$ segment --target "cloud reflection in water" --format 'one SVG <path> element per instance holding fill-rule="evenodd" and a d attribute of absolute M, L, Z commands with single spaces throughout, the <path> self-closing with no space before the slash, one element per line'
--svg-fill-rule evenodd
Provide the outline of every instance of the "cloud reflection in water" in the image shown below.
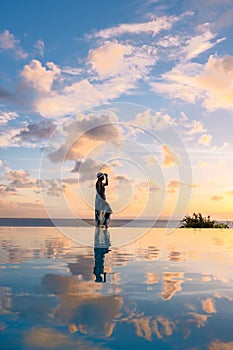
<path fill-rule="evenodd" d="M 111 231 L 99 229 L 93 231 L 93 247 L 84 247 L 67 239 L 53 229 L 25 228 L 19 231 L 15 228 L 8 233 L 1 228 L 0 237 L 2 242 L 0 296 L 0 326 L 1 332 L 0 343 L 3 348 L 7 345 L 9 349 L 15 349 L 18 345 L 23 349 L 79 349 L 120 348 L 129 343 L 135 346 L 140 338 L 145 349 L 168 344 L 171 348 L 175 345 L 180 349 L 185 349 L 185 340 L 189 340 L 190 348 L 214 350 L 219 348 L 230 349 L 232 344 L 230 327 L 231 322 L 233 294 L 232 289 L 232 249 L 233 233 L 230 229 L 224 234 L 220 231 L 213 231 L 196 233 L 177 230 L 172 236 L 168 236 L 158 229 L 153 229 L 144 237 L 133 244 L 119 248 L 111 246 Z M 105 283 L 96 283 L 97 277 Z"/>

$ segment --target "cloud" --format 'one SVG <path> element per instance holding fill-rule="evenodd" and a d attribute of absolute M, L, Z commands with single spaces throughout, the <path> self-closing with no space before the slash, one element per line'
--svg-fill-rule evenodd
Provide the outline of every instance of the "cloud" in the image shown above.
<path fill-rule="evenodd" d="M 89 51 L 88 59 L 90 63 L 97 72 L 101 78 L 108 77 L 106 76 L 116 75 L 122 72 L 125 68 L 124 56 L 129 55 L 132 51 L 132 47 L 123 45 L 116 42 L 109 42 L 104 45 L 93 50 Z"/>
<path fill-rule="evenodd" d="M 170 147 L 171 146 L 163 144 L 161 147 L 162 154 L 163 158 L 162 161 L 162 165 L 165 167 L 169 167 L 178 164 L 178 160 L 176 155 L 175 155 L 173 151 Z"/>
<path fill-rule="evenodd" d="M 152 340 L 152 336 L 155 335 L 158 339 L 162 339 L 164 335 L 165 336 L 171 336 L 176 328 L 176 325 L 174 321 L 172 321 L 165 317 L 160 315 L 156 317 L 149 316 L 135 315 L 136 316 L 131 318 L 126 322 L 129 323 L 133 323 L 136 329 L 136 333 L 138 337 L 141 337 L 147 340 Z"/>
<path fill-rule="evenodd" d="M 180 99 L 185 101 L 189 103 L 194 103 L 201 95 L 201 90 L 197 85 L 195 79 L 195 74 L 197 75 L 200 71 L 203 68 L 201 64 L 193 63 L 188 63 L 184 64 L 178 64 L 170 71 L 162 74 L 158 82 L 151 82 L 150 84 L 154 92 L 164 94 L 171 98 Z"/>
<path fill-rule="evenodd" d="M 182 286 L 183 278 L 184 277 L 183 273 L 172 273 L 168 272 L 163 274 L 164 288 L 164 289 L 162 292 L 162 298 L 165 300 L 169 300 L 178 292 L 182 290 Z M 180 279 L 182 280 L 178 280 L 178 278 Z"/>
<path fill-rule="evenodd" d="M 224 199 L 224 197 L 220 196 L 215 196 L 217 195 L 213 196 L 212 195 L 211 200 L 215 201 L 219 201 Z"/>
<path fill-rule="evenodd" d="M 31 178 L 27 170 L 13 170 L 9 168 L 6 168 L 5 171 L 6 179 L 7 179 L 9 183 L 8 184 L 9 187 L 14 189 L 23 188 L 30 188 L 36 186 L 38 183 L 37 179 Z"/>
<path fill-rule="evenodd" d="M 157 164 L 158 164 L 158 160 L 157 157 L 153 156 L 155 155 L 150 154 L 143 157 L 143 158 L 148 166 L 153 166 Z"/>
<path fill-rule="evenodd" d="M 40 56 L 43 57 L 44 55 L 44 51 L 45 45 L 43 40 L 39 40 L 35 43 L 34 47 L 35 53 L 36 53 Z"/>
<path fill-rule="evenodd" d="M 80 332 L 84 334 L 97 335 L 101 336 L 110 337 L 112 334 L 116 324 L 117 319 L 119 318 L 122 305 L 123 301 L 120 296 L 114 295 L 110 295 L 108 296 L 102 296 L 91 298 L 81 301 L 80 305 L 74 309 L 72 320 L 75 325 Z M 92 314 L 91 318 L 86 316 Z"/>
<path fill-rule="evenodd" d="M 20 194 L 19 190 L 27 189 L 34 190 L 34 192 L 38 192 L 39 186 L 38 179 L 34 178 L 30 176 L 28 171 L 26 170 L 18 169 L 20 170 L 13 170 L 8 167 L 6 167 L 4 176 L 2 178 L 2 183 L 0 186 L 0 193 L 3 195 L 7 196 L 14 195 L 18 195 Z"/>
<path fill-rule="evenodd" d="M 43 67 L 40 61 L 33 59 L 27 66 L 26 64 L 20 74 L 25 85 L 29 87 L 31 87 L 36 91 L 41 94 L 46 94 L 51 91 L 52 86 L 54 82 L 60 74 L 61 73 L 60 68 L 59 68 L 52 62 L 48 62 L 46 63 L 46 67 Z"/>
<path fill-rule="evenodd" d="M 16 57 L 16 58 L 23 59 L 27 58 L 28 56 L 28 54 L 24 52 L 20 45 L 20 41 L 17 39 L 16 39 L 14 35 L 9 32 L 9 30 L 4 30 L 4 31 L 0 33 L 0 50 L 5 51 L 5 50 L 9 50 L 13 51 Z"/>
<path fill-rule="evenodd" d="M 56 128 L 55 124 L 49 120 L 44 120 L 36 124 L 28 124 L 26 128 L 20 131 L 20 133 L 16 134 L 14 138 L 18 138 L 22 141 L 36 142 L 45 139 L 49 138 Z"/>
<path fill-rule="evenodd" d="M 58 149 L 54 151 L 49 153 L 48 157 L 52 162 L 57 163 L 66 160 L 80 160 L 85 157 L 90 151 L 96 149 L 105 141 L 116 139 L 120 138 L 122 134 L 121 128 L 113 122 L 116 120 L 116 116 L 103 114 L 98 116 L 91 115 L 87 116 L 83 116 L 77 120 L 71 122 L 63 127 L 63 131 L 65 139 L 65 141 Z"/>
<path fill-rule="evenodd" d="M 137 76 L 133 77 L 129 74 L 125 76 L 114 77 L 104 83 L 91 83 L 87 78 L 80 81 L 64 87 L 59 91 L 53 90 L 45 96 L 37 95 L 35 99 L 33 109 L 40 114 L 45 117 L 57 117 L 69 114 L 73 114 L 79 112 L 80 110 L 87 109 L 96 105 L 110 101 L 120 96 L 124 93 L 127 93 L 135 87 L 135 81 L 137 80 Z M 37 84 L 44 84 L 39 80 Z"/>
<path fill-rule="evenodd" d="M 157 43 L 158 46 L 167 49 L 165 48 L 175 47 L 179 47 L 181 43 L 181 38 L 179 36 L 165 35 L 167 36 L 163 36 L 161 40 L 160 38 Z"/>
<path fill-rule="evenodd" d="M 191 60 L 199 55 L 204 52 L 208 50 L 225 39 L 226 38 L 219 39 L 215 41 L 210 41 L 215 38 L 215 35 L 209 30 L 208 25 L 209 24 L 205 24 L 203 25 L 198 27 L 198 28 L 202 33 L 198 35 L 189 38 L 186 42 L 184 47 L 181 51 L 180 55 L 185 57 L 183 58 L 188 61 L 189 60 Z"/>
<path fill-rule="evenodd" d="M 54 311 L 54 318 L 66 324 L 72 325 L 69 330 L 73 333 L 79 330 L 82 334 L 95 334 L 107 336 L 110 336 L 115 326 L 115 320 L 120 316 L 120 312 L 123 302 L 121 298 L 117 295 L 104 296 L 99 294 L 98 292 L 103 286 L 92 281 L 83 281 L 70 276 L 63 276 L 52 274 L 47 274 L 43 279 L 42 283 L 48 290 L 50 292 L 60 296 L 59 304 Z M 90 311 L 92 316 L 88 318 Z"/>
<path fill-rule="evenodd" d="M 80 174 L 79 175 L 79 182 L 83 182 L 95 179 L 98 172 L 108 172 L 106 173 L 112 172 L 112 166 L 95 159 L 88 158 L 86 159 L 77 161 L 74 168 L 71 172 Z"/>
<path fill-rule="evenodd" d="M 224 195 L 215 195 L 211 197 L 211 200 L 214 201 L 221 201 L 225 199 L 225 196 L 233 196 L 233 190 L 229 190 L 229 191 L 224 192 Z"/>
<path fill-rule="evenodd" d="M 164 316 L 160 315 L 156 317 L 135 314 L 128 319 L 126 319 L 127 323 L 131 324 L 130 323 L 134 324 L 136 331 L 137 336 L 148 340 L 152 340 L 152 336 L 155 335 L 158 339 L 162 339 L 165 335 L 167 337 L 172 335 L 174 330 L 176 330 L 176 322 L 170 320 Z"/>
<path fill-rule="evenodd" d="M 64 66 L 66 67 L 62 67 L 62 73 L 67 74 L 69 76 L 78 76 L 82 74 L 83 73 L 83 69 L 78 67 L 74 67 Z"/>
<path fill-rule="evenodd" d="M 160 186 L 155 183 L 152 179 L 148 178 L 147 181 L 141 182 L 136 183 L 134 180 L 136 187 L 137 191 L 146 193 L 145 192 L 145 191 L 148 192 L 148 191 L 152 193 L 153 192 L 158 192 L 160 190 Z M 133 179 L 127 179 L 127 181 L 132 183 L 133 181 Z M 139 199 L 141 196 L 140 194 Z"/>
<path fill-rule="evenodd" d="M 211 314 L 212 313 L 216 313 L 216 310 L 214 300 L 212 298 L 208 298 L 206 299 L 201 301 L 203 310 L 207 313 Z"/>
<path fill-rule="evenodd" d="M 217 339 L 210 343 L 209 348 L 208 346 L 208 350 L 231 350 L 233 347 L 233 341 L 229 342 L 223 342 Z"/>
<path fill-rule="evenodd" d="M 8 123 L 8 121 L 12 120 L 18 117 L 18 114 L 15 112 L 8 112 L 1 110 L 0 111 L 0 126 L 2 126 Z"/>
<path fill-rule="evenodd" d="M 46 192 L 48 196 L 55 197 L 60 197 L 64 191 L 65 189 L 65 184 L 62 184 L 59 180 L 55 179 L 51 179 L 53 180 L 48 180 L 42 183 L 42 187 L 46 186 L 47 187 Z"/>
<path fill-rule="evenodd" d="M 0 195 L 3 196 L 15 195 L 17 191 L 16 190 L 14 187 L 9 186 L 0 184 Z"/>
<path fill-rule="evenodd" d="M 22 130 L 18 128 L 17 129 L 13 128 L 12 129 L 2 130 L 2 132 L 0 132 L 0 147 L 4 148 L 9 147 L 20 147 L 22 146 L 15 136 Z"/>
<path fill-rule="evenodd" d="M 169 180 L 168 184 L 167 185 L 167 192 L 170 193 L 175 193 L 179 187 L 184 186 L 190 187 L 193 188 L 197 188 L 201 186 L 197 184 L 186 184 L 176 180 Z"/>
<path fill-rule="evenodd" d="M 65 276 L 53 274 L 46 274 L 43 278 L 42 283 L 43 287 L 44 285 L 48 291 L 56 295 L 68 295 L 72 294 L 77 296 L 81 298 L 86 295 L 93 296 L 98 296 L 97 291 L 102 287 L 98 285 L 93 281 L 95 280 L 85 281 L 81 281 L 71 276 Z"/>
<path fill-rule="evenodd" d="M 226 56 L 220 57 L 211 55 L 205 65 L 202 65 L 198 63 L 187 63 L 176 65 L 171 71 L 161 75 L 160 81 L 151 83 L 152 90 L 158 93 L 164 94 L 171 98 L 181 99 L 188 103 L 195 103 L 199 100 L 207 110 L 211 111 L 222 108 L 231 110 L 233 107 L 233 88 L 231 82 L 233 71 L 233 56 Z"/>
<path fill-rule="evenodd" d="M 219 108 L 226 108 L 233 109 L 233 88 L 230 82 L 232 78 L 233 72 L 233 56 L 228 56 L 220 57 L 211 55 L 208 61 L 204 67 L 203 73 L 196 77 L 197 84 L 202 90 L 206 92 L 206 97 L 204 101 L 204 105 L 207 109 L 212 110 Z"/>
<path fill-rule="evenodd" d="M 1 217 L 10 218 L 14 217 L 16 218 L 21 217 L 25 218 L 26 217 L 39 217 L 43 218 L 48 216 L 44 207 L 41 203 L 29 201 L 18 201 L 0 200 Z M 22 195 L 21 197 L 18 197 L 18 199 L 22 199 Z M 21 253 L 21 257 L 22 259 L 22 255 Z"/>
<path fill-rule="evenodd" d="M 117 115 L 115 113 L 109 112 L 98 114 L 96 111 L 96 114 L 81 114 L 81 113 L 77 115 L 76 120 L 71 121 L 71 122 L 64 125 L 63 129 L 67 134 L 69 138 L 73 135 L 77 135 L 79 137 L 83 135 L 91 139 L 98 140 L 102 140 L 102 141 L 114 138 L 117 138 L 121 136 L 121 128 L 117 125 L 118 119 Z"/>
<path fill-rule="evenodd" d="M 212 135 L 209 134 L 205 134 L 201 136 L 200 137 L 198 141 L 198 144 L 206 146 L 210 145 L 210 144 L 212 140 Z"/>
<path fill-rule="evenodd" d="M 228 142 L 224 142 L 221 146 L 215 146 L 211 147 L 211 151 L 216 152 L 220 152 L 228 148 L 229 148 L 230 144 Z"/>
<path fill-rule="evenodd" d="M 86 109 L 99 104 L 110 101 L 126 93 L 131 93 L 139 81 L 148 75 L 148 73 L 157 60 L 156 50 L 150 45 L 133 46 L 121 44 L 116 41 L 107 43 L 90 51 L 85 65 L 91 65 L 92 69 L 84 68 L 81 69 L 82 73 L 89 72 L 88 78 L 79 79 L 80 70 L 78 67 L 78 75 L 72 73 L 70 68 L 62 69 L 52 62 L 47 62 L 45 66 L 38 60 L 34 59 L 28 64 L 24 66 L 20 74 L 21 78 L 16 94 L 13 96 L 16 102 L 24 105 L 29 104 L 32 110 L 46 117 L 56 117 L 76 113 L 82 109 Z"/>
<path fill-rule="evenodd" d="M 225 28 L 232 24 L 233 19 L 232 12 L 233 14 L 232 8 L 232 4 L 231 0 L 204 0 L 206 1 L 198 0 L 193 0 L 188 3 L 189 7 L 191 5 L 193 9 L 196 13 L 197 17 L 201 23 L 209 23 L 211 27 L 215 30 L 219 30 L 220 29 Z"/>
<path fill-rule="evenodd" d="M 207 315 L 195 313 L 188 313 L 194 318 L 189 321 L 190 322 L 195 322 L 198 328 L 203 327 L 205 327 L 206 323 L 208 320 L 210 316 L 211 315 Z"/>
<path fill-rule="evenodd" d="M 56 330 L 44 327 L 45 328 L 38 328 L 34 327 L 36 328 L 31 328 L 30 333 L 28 333 L 25 340 L 27 345 L 30 346 L 35 346 L 40 348 L 44 348 L 48 347 L 48 343 L 50 349 L 55 349 L 58 347 L 64 346 L 66 347 L 68 346 L 70 341 L 68 336 L 57 331 Z"/>
<path fill-rule="evenodd" d="M 188 35 L 188 29 L 179 32 L 173 36 L 171 32 L 169 34 L 158 39 L 156 45 L 158 48 L 159 55 L 162 60 L 165 55 L 167 60 L 175 62 L 179 61 L 183 64 L 193 60 L 203 53 L 225 40 L 225 38 L 216 38 L 217 35 L 215 34 L 216 28 L 211 27 L 211 24 L 206 21 L 201 24 L 197 25 L 192 25 L 192 35 Z M 182 15 L 177 20 L 181 20 L 183 16 Z"/>
<path fill-rule="evenodd" d="M 105 45 L 89 52 L 89 63 L 91 63 L 93 72 L 97 72 L 98 76 L 93 79 L 90 75 L 90 79 L 83 79 L 66 86 L 65 85 L 59 90 L 52 90 L 45 96 L 38 96 L 33 108 L 44 116 L 58 116 L 70 113 L 76 113 L 81 110 L 107 102 L 119 97 L 123 94 L 129 94 L 136 88 L 137 82 L 147 76 L 151 68 L 157 60 L 155 49 L 144 45 L 140 47 L 133 47 L 127 46 L 114 42 Z M 115 55 L 118 51 L 118 56 Z M 109 63 L 111 59 L 111 64 Z"/>
<path fill-rule="evenodd" d="M 167 186 L 167 192 L 170 193 L 175 193 L 177 189 L 177 187 L 178 189 L 181 185 L 180 181 L 174 180 L 170 180 Z"/>
<path fill-rule="evenodd" d="M 67 265 L 70 271 L 73 276 L 82 275 L 82 279 L 85 281 L 92 280 L 93 278 L 93 265 L 94 261 L 93 260 L 93 256 L 91 256 L 81 255 L 81 256 L 77 258 L 77 262 L 69 263 Z"/>
<path fill-rule="evenodd" d="M 233 195 L 233 190 L 232 190 L 225 192 L 226 195 L 231 196 Z"/>
<path fill-rule="evenodd" d="M 85 350 L 99 350 L 103 349 L 91 341 L 76 338 L 72 338 L 68 335 L 58 331 L 53 328 L 45 327 L 31 327 L 28 332 L 25 332 L 23 342 L 26 346 L 30 348 L 47 349 L 51 349 L 59 350 L 63 349 L 70 350 L 76 349 Z M 69 332 L 72 328 L 72 325 L 69 325 Z M 107 346 L 105 350 L 108 350 Z"/>
<path fill-rule="evenodd" d="M 105 29 L 99 31 L 95 33 L 94 33 L 93 37 L 98 38 L 107 39 L 115 37 L 118 37 L 125 34 L 131 34 L 135 35 L 143 33 L 146 33 L 151 35 L 154 36 L 160 32 L 162 30 L 167 30 L 171 29 L 172 25 L 172 23 L 176 20 L 175 17 L 170 17 L 163 16 L 151 21 L 139 23 L 123 24 L 118 25 L 118 26 Z"/>
<path fill-rule="evenodd" d="M 15 39 L 14 35 L 9 32 L 8 30 L 4 30 L 1 34 L 0 32 L 0 49 L 6 50 L 7 49 L 14 49 L 16 45 L 18 42 L 19 41 Z"/>
<path fill-rule="evenodd" d="M 5 128 L 0 134 L 0 147 L 29 147 L 39 146 L 37 142 L 48 139 L 56 129 L 57 125 L 49 120 L 42 120 L 41 122 L 32 124 L 28 124 L 25 129 Z M 7 124 L 8 121 L 17 118 L 18 114 L 11 112 L 3 112 L 2 115 L 0 111 L 0 125 Z M 34 143 L 34 145 L 31 144 Z"/>
<path fill-rule="evenodd" d="M 194 120 L 190 123 L 184 124 L 184 127 L 188 129 L 185 133 L 187 135 L 194 135 L 194 134 L 206 132 L 206 128 L 205 130 L 203 123 L 200 121 Z"/>
<path fill-rule="evenodd" d="M 34 191 L 36 193 L 40 193 L 40 191 L 45 192 L 48 196 L 53 197 L 61 197 L 61 196 L 66 194 L 73 186 L 77 187 L 78 182 L 76 178 L 70 177 L 72 178 L 68 177 L 67 178 L 63 178 L 61 179 L 57 178 L 51 179 L 40 179 L 40 181 L 37 189 L 36 187 Z"/>
<path fill-rule="evenodd" d="M 134 125 L 137 125 L 142 128 L 144 129 L 159 130 L 161 131 L 166 129 L 170 127 L 171 125 L 172 120 L 170 116 L 159 111 L 157 112 L 152 111 L 149 109 L 147 109 L 142 112 L 137 114 L 135 118 L 133 120 L 128 121 Z"/>
<path fill-rule="evenodd" d="M 136 329 L 136 333 L 138 337 L 143 337 L 144 339 L 151 340 L 152 335 L 153 333 L 152 328 L 150 324 L 151 317 L 147 316 L 149 317 L 144 316 L 144 317 L 132 319 L 130 323 L 132 323 L 134 324 Z M 162 338 L 162 336 L 161 335 L 157 333 L 158 338 Z"/>

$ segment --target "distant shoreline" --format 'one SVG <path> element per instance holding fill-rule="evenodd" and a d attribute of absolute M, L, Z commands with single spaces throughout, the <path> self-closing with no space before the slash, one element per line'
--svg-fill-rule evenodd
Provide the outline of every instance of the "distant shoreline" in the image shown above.
<path fill-rule="evenodd" d="M 76 227 L 95 226 L 95 222 L 94 219 L 60 219 L 38 218 L 0 218 L 0 227 L 5 227 L 3 226 L 10 227 Z M 115 219 L 111 220 L 110 227 L 120 227 L 124 226 L 135 227 L 177 227 L 180 225 L 180 221 L 176 220 L 168 221 L 170 220 L 145 220 Z"/>
<path fill-rule="evenodd" d="M 38 218 L 0 218 L 0 227 L 5 227 L 3 226 L 10 227 L 82 227 L 95 226 L 95 223 L 94 219 L 60 219 Z M 116 219 L 112 219 L 110 226 L 113 227 L 121 227 L 125 226 L 132 227 L 150 227 L 165 228 L 167 227 L 172 228 L 176 228 L 180 226 L 180 220 L 150 220 Z M 228 221 L 230 227 L 232 227 L 232 221 Z"/>

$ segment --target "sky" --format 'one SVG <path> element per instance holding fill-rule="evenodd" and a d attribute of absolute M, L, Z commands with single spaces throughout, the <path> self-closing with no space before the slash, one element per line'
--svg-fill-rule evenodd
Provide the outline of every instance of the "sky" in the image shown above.
<path fill-rule="evenodd" d="M 44 1 L 10 0 L 0 4 L 0 217 L 92 218 L 94 211 L 96 173 L 100 171 L 109 173 L 109 185 L 106 191 L 115 218 L 156 219 L 170 218 L 181 219 L 184 215 L 199 212 L 218 220 L 233 220 L 233 187 L 232 183 L 233 163 L 232 119 L 233 115 L 233 4 L 231 0 L 150 0 L 98 1 L 52 0 Z"/>

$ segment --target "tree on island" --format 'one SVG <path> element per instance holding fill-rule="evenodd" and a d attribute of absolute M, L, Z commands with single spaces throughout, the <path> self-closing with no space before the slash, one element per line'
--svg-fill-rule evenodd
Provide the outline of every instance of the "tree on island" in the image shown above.
<path fill-rule="evenodd" d="M 181 228 L 228 228 L 230 227 L 226 224 L 222 223 L 218 223 L 218 222 L 214 220 L 210 220 L 210 215 L 206 217 L 202 216 L 202 214 L 200 213 L 193 213 L 192 216 L 188 215 L 185 216 L 181 221 Z"/>

